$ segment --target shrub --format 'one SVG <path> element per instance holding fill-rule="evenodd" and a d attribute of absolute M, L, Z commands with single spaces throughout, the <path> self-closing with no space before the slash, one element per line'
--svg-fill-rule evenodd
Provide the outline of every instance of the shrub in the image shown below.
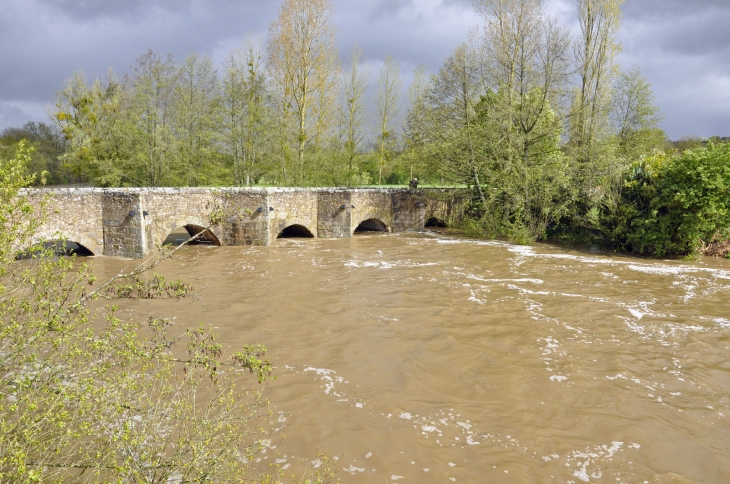
<path fill-rule="evenodd" d="M 14 158 L 0 164 L 0 482 L 70 482 L 179 483 L 272 481 L 268 476 L 255 476 L 249 467 L 253 457 L 267 446 L 269 429 L 267 404 L 261 397 L 262 383 L 270 377 L 271 366 L 261 345 L 245 345 L 240 352 L 225 356 L 214 335 L 204 327 L 176 329 L 168 319 L 152 319 L 146 322 L 120 321 L 112 305 L 95 312 L 89 305 L 98 296 L 109 298 L 187 297 L 191 287 L 180 282 L 166 283 L 159 275 L 146 282 L 137 278 L 145 267 L 99 285 L 88 267 L 65 257 L 56 257 L 55 249 L 32 244 L 33 234 L 44 220 L 43 210 L 31 205 L 20 190 L 34 181 L 25 174 L 31 152 L 22 144 Z M 319 483 L 330 473 L 324 466 L 314 473 Z M 16 256 L 21 253 L 33 256 L 21 261 Z M 146 268 L 157 266 L 159 259 Z"/>
<path fill-rule="evenodd" d="M 663 154 L 653 156 L 633 164 L 627 172 L 619 200 L 612 207 L 593 208 L 584 219 L 592 235 L 583 239 L 612 249 L 657 257 L 694 254 L 704 245 L 713 241 L 727 239 L 730 235 L 730 145 L 710 145 L 706 148 L 699 148 L 681 153 Z"/>
<path fill-rule="evenodd" d="M 695 253 L 702 245 L 716 238 L 727 238 L 730 225 L 730 145 L 717 146 L 711 145 L 707 148 L 694 149 L 669 158 L 668 162 L 656 164 L 656 170 L 643 187 L 643 204 L 637 207 L 644 213 L 632 221 L 628 239 L 636 252 L 660 257 L 666 255 L 683 255 Z"/>

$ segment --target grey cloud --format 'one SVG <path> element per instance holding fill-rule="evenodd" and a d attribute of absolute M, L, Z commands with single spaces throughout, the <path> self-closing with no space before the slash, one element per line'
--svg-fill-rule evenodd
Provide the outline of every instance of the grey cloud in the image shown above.
<path fill-rule="evenodd" d="M 212 53 L 223 43 L 245 38 L 248 33 L 262 33 L 275 13 L 277 5 L 251 0 L 244 2 L 223 1 L 213 2 L 194 1 L 190 10 L 164 11 L 152 10 L 142 17 L 133 21 L 109 16 L 100 17 L 91 22 L 82 22 L 72 18 L 55 15 L 43 0 L 26 0 L 15 4 L 15 10 L 9 13 L 16 19 L 14 28 L 0 30 L 0 56 L 5 66 L 18 66 L 18 68 L 0 70 L 0 99 L 48 100 L 67 78 L 76 70 L 82 70 L 91 75 L 104 75 L 109 67 L 118 72 L 125 72 L 138 56 L 150 49 L 163 53 L 172 52 L 179 58 L 191 52 Z M 35 29 L 26 29 L 19 26 L 38 24 L 38 18 L 42 23 Z"/>
<path fill-rule="evenodd" d="M 186 9 L 194 0 L 40 0 L 40 3 L 45 4 L 59 14 L 78 20 L 91 20 L 99 17 L 120 18 L 134 18 L 154 10 L 175 10 Z"/>
<path fill-rule="evenodd" d="M 625 18 L 632 19 L 638 19 L 662 17 L 671 17 L 676 20 L 681 21 L 683 17 L 710 12 L 715 12 L 730 11 L 730 4 L 725 0 L 642 0 L 638 1 L 634 0 L 628 0 L 622 8 Z"/>
<path fill-rule="evenodd" d="M 403 10 L 413 7 L 413 0 L 382 0 L 371 9 L 370 20 L 377 20 L 386 17 L 390 17 L 398 14 Z"/>
<path fill-rule="evenodd" d="M 43 106 L 53 101 L 54 93 L 75 70 L 81 69 L 91 76 L 104 74 L 109 67 L 120 73 L 126 72 L 137 57 L 150 49 L 162 54 L 172 51 L 179 59 L 194 51 L 220 58 L 248 35 L 265 35 L 269 24 L 275 17 L 282 0 L 5 0 L 0 18 L 0 58 L 4 60 L 0 73 L 0 103 L 4 102 L 2 124 L 30 112 L 24 106 L 36 105 Z M 723 25 L 730 16 L 730 2 L 726 0 L 627 0 L 624 6 L 624 19 L 620 37 L 625 49 L 618 60 L 625 66 L 639 65 L 653 86 L 657 101 L 667 116 L 664 127 L 673 138 L 689 133 L 708 135 L 730 129 L 730 76 L 730 30 Z M 343 60 L 354 43 L 361 45 L 367 62 L 375 66 L 390 52 L 402 63 L 404 76 L 408 77 L 416 65 L 425 64 L 434 72 L 479 21 L 468 0 L 334 0 L 339 43 Z M 575 0 L 546 0 L 549 12 L 576 31 Z"/>
<path fill-rule="evenodd" d="M 39 121 L 37 120 L 43 121 L 43 119 L 38 119 L 38 117 L 26 112 L 19 108 L 8 103 L 0 102 L 0 131 L 8 127 L 17 127 L 21 126 L 27 122 L 34 120 Z"/>

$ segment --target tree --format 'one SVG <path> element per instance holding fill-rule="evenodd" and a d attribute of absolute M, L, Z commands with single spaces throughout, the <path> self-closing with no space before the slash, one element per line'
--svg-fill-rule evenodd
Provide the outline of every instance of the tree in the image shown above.
<path fill-rule="evenodd" d="M 362 53 L 358 47 L 354 47 L 351 52 L 349 70 L 343 78 L 344 110 L 344 143 L 347 171 L 347 187 L 352 186 L 353 177 L 357 168 L 356 159 L 365 138 L 364 126 L 366 119 L 366 112 L 364 98 L 369 82 L 369 72 L 361 66 L 360 61 Z"/>
<path fill-rule="evenodd" d="M 489 140 L 493 133 L 483 133 L 476 124 L 476 105 L 484 91 L 484 86 L 481 68 L 476 53 L 472 47 L 465 43 L 458 46 L 439 71 L 432 79 L 430 86 L 424 95 L 426 113 L 424 113 L 422 122 L 416 131 L 413 121 L 411 132 L 417 132 L 422 138 L 427 157 L 438 166 L 437 170 L 451 182 L 466 183 L 474 187 L 481 205 L 486 201 L 480 178 Z M 412 113 L 412 120 L 416 119 L 416 113 Z"/>
<path fill-rule="evenodd" d="M 57 94 L 56 111 L 53 116 L 55 121 L 68 141 L 67 152 L 60 158 L 63 168 L 69 172 L 75 181 L 89 180 L 102 187 L 125 186 L 142 186 L 143 182 L 131 162 L 133 149 L 130 145 L 132 139 L 129 135 L 129 99 L 123 85 L 117 79 L 111 70 L 106 79 L 97 79 L 89 86 L 81 73 L 76 73 Z"/>
<path fill-rule="evenodd" d="M 297 163 L 297 183 L 304 183 L 306 151 L 311 145 L 317 146 L 328 129 L 331 118 L 331 104 L 335 90 L 338 60 L 333 21 L 334 8 L 329 0 L 286 0 L 279 10 L 278 18 L 270 25 L 267 50 L 269 68 L 280 104 L 282 118 L 295 133 L 295 147 Z"/>
<path fill-rule="evenodd" d="M 407 110 L 404 130 L 406 146 L 406 151 L 410 172 L 410 179 L 414 178 L 414 167 L 419 171 L 432 178 L 440 176 L 438 172 L 434 173 L 418 156 L 418 152 L 423 146 L 423 135 L 421 131 L 424 127 L 424 117 L 426 112 L 425 99 L 426 92 L 430 86 L 427 74 L 427 67 L 424 65 L 419 65 L 414 72 L 413 80 L 408 89 L 407 96 Z"/>
<path fill-rule="evenodd" d="M 382 184 L 383 171 L 391 162 L 397 141 L 397 133 L 395 132 L 394 121 L 400 110 L 400 99 L 402 84 L 400 77 L 400 66 L 389 53 L 386 58 L 380 72 L 377 88 L 375 105 L 377 114 L 378 130 L 378 185 Z"/>
<path fill-rule="evenodd" d="M 620 8 L 624 0 L 578 0 L 578 15 L 580 27 L 580 37 L 576 39 L 573 46 L 576 68 L 579 84 L 573 97 L 571 109 L 570 144 L 579 162 L 588 165 L 600 158 L 602 149 L 600 143 L 609 133 L 610 126 L 609 120 L 612 85 L 617 73 L 615 58 L 622 48 L 615 40 L 620 25 L 622 13 Z"/>
<path fill-rule="evenodd" d="M 653 150 L 663 148 L 666 142 L 666 137 L 658 126 L 663 117 L 659 109 L 655 104 L 650 85 L 642 75 L 639 68 L 635 67 L 626 72 L 622 72 L 617 78 L 614 88 L 612 102 L 612 119 L 615 131 L 619 139 L 619 154 L 630 160 L 637 160 L 640 156 L 650 154 Z"/>
<path fill-rule="evenodd" d="M 215 179 L 216 166 L 211 162 L 216 154 L 215 148 L 221 123 L 220 94 L 217 73 L 213 65 L 212 59 L 206 56 L 200 57 L 195 54 L 190 54 L 179 68 L 179 78 L 175 90 L 175 129 L 178 137 L 177 164 L 176 168 L 183 185 L 197 186 Z"/>
<path fill-rule="evenodd" d="M 129 80 L 131 120 L 134 132 L 134 141 L 132 145 L 135 167 L 139 174 L 139 180 L 146 186 L 162 186 L 175 184 L 173 171 L 177 147 L 173 123 L 175 119 L 175 93 L 177 89 L 179 71 L 171 53 L 164 59 L 151 50 L 138 58 L 132 68 L 132 73 Z"/>
<path fill-rule="evenodd" d="M 569 37 L 567 31 L 558 25 L 556 20 L 548 18 L 543 0 L 478 0 L 475 5 L 482 14 L 485 26 L 481 52 L 489 92 L 480 103 L 480 120 L 488 130 L 498 134 L 498 140 L 493 144 L 492 153 L 494 160 L 491 171 L 498 174 L 496 191 L 499 195 L 499 206 L 502 216 L 492 222 L 498 232 L 510 232 L 515 240 L 523 241 L 544 237 L 547 226 L 557 220 L 566 207 L 565 190 L 567 171 L 566 161 L 560 154 L 560 143 L 564 117 L 559 111 L 567 86 L 569 74 Z M 491 186 L 490 200 L 495 196 L 495 187 Z"/>
<path fill-rule="evenodd" d="M 223 145 L 226 152 L 231 158 L 232 162 L 234 184 L 238 186 L 254 184 L 265 172 L 264 162 L 266 153 L 270 146 L 273 127 L 271 95 L 264 68 L 263 52 L 260 43 L 250 41 L 242 47 L 232 52 L 224 62 L 225 74 L 222 81 L 223 137 Z"/>

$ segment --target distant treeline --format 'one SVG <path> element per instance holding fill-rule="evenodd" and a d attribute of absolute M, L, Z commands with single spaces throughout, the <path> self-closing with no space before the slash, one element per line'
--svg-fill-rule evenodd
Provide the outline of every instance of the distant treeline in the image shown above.
<path fill-rule="evenodd" d="M 209 57 L 191 54 L 181 62 L 149 52 L 138 58 L 128 74 L 120 77 L 112 72 L 90 83 L 78 72 L 59 91 L 52 123 L 26 126 L 42 157 L 33 168 L 46 168 L 51 182 L 87 182 L 99 186 L 182 186 L 253 185 L 346 186 L 376 184 L 406 184 L 413 175 L 423 184 L 465 185 L 473 189 L 473 230 L 522 242 L 554 236 L 600 244 L 612 248 L 659 255 L 692 252 L 702 241 L 664 246 L 627 241 L 633 219 L 618 223 L 617 212 L 639 201 L 625 199 L 641 183 L 655 183 L 682 154 L 697 149 L 720 157 L 722 139 L 706 142 L 688 139 L 670 143 L 658 125 L 662 119 L 648 84 L 637 67 L 624 70 L 614 61 L 622 46 L 615 39 L 620 26 L 622 0 L 577 0 L 580 30 L 576 37 L 547 14 L 543 0 L 475 0 L 474 7 L 482 22 L 432 76 L 419 66 L 408 89 L 403 88 L 399 64 L 389 55 L 375 77 L 369 73 L 356 47 L 343 66 L 339 60 L 330 0 L 285 0 L 264 42 L 251 41 L 229 54 L 218 70 Z M 718 236 L 719 224 L 701 233 L 704 243 Z M 655 212 L 637 208 L 633 216 L 646 219 Z M 644 204 L 652 191 L 640 194 Z"/>

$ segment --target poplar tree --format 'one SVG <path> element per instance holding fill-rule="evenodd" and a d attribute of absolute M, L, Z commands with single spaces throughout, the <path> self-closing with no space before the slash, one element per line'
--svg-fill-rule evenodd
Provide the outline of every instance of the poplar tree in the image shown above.
<path fill-rule="evenodd" d="M 365 138 L 366 107 L 364 101 L 369 82 L 369 72 L 361 66 L 360 60 L 362 53 L 358 47 L 354 47 L 351 52 L 349 69 L 343 77 L 344 113 L 344 143 L 347 172 L 347 187 L 351 186 L 357 167 L 356 160 Z"/>
<path fill-rule="evenodd" d="M 294 133 L 296 158 L 296 182 L 304 184 L 306 152 L 310 146 L 319 146 L 323 136 L 331 127 L 333 94 L 335 90 L 338 61 L 333 18 L 334 8 L 329 0 L 285 0 L 279 11 L 278 18 L 270 25 L 267 50 L 269 71 L 274 83 L 274 88 L 279 99 L 282 119 Z"/>
<path fill-rule="evenodd" d="M 575 67 L 579 83 L 572 100 L 570 125 L 570 144 L 579 162 L 589 164 L 600 156 L 600 142 L 610 134 L 610 125 L 609 121 L 612 86 L 618 72 L 615 57 L 621 50 L 621 46 L 616 40 L 622 16 L 621 9 L 624 0 L 578 0 L 578 16 L 580 27 L 580 34 L 573 44 Z"/>
<path fill-rule="evenodd" d="M 400 110 L 400 99 L 402 84 L 400 76 L 400 64 L 389 54 L 386 58 L 380 72 L 377 89 L 375 106 L 377 114 L 378 132 L 377 142 L 378 146 L 378 185 L 382 184 L 383 170 L 389 167 L 397 141 L 397 135 L 395 131 L 394 121 Z"/>

